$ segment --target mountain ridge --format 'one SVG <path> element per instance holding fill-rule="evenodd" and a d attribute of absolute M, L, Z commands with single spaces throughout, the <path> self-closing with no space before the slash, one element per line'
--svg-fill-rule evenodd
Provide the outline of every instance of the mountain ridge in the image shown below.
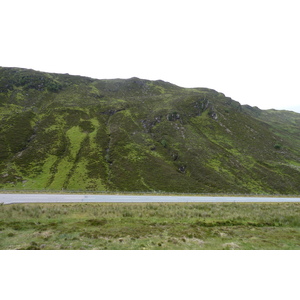
<path fill-rule="evenodd" d="M 41 72 L 25 69 L 0 67 L 0 188 L 47 190 L 146 191 L 187 192 L 297 194 L 300 190 L 300 140 L 298 136 L 300 125 L 300 114 L 288 111 L 266 110 L 244 105 L 214 90 L 205 88 L 185 88 L 160 80 L 152 81 L 135 77 L 128 79 L 97 79 L 81 76 Z"/>

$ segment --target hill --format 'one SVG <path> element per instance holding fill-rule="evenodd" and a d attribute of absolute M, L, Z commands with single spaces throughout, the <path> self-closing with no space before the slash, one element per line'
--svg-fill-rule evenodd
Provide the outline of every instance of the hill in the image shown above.
<path fill-rule="evenodd" d="M 300 114 L 288 111 L 262 110 L 256 107 L 244 106 L 219 92 L 204 88 L 184 88 L 162 81 L 150 81 L 137 78 L 126 79 L 101 80 L 65 74 L 52 74 L 17 68 L 0 68 L 0 189 L 47 190 L 118 191 L 152 191 L 210 193 L 241 193 L 298 194 L 300 190 Z"/>

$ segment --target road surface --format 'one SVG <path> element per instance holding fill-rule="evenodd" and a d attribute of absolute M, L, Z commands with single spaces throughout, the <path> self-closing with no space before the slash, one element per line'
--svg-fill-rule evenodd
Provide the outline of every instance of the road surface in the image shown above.
<path fill-rule="evenodd" d="M 102 203 L 128 203 L 151 202 L 161 202 L 163 203 L 178 202 L 230 202 L 228 203 L 239 202 L 300 202 L 300 198 L 263 197 L 230 197 L 186 196 L 164 196 L 142 195 L 106 195 L 62 194 L 0 194 L 0 203 L 6 204 L 21 203 L 66 203 L 70 202 L 81 203 L 89 203 L 93 202 Z"/>

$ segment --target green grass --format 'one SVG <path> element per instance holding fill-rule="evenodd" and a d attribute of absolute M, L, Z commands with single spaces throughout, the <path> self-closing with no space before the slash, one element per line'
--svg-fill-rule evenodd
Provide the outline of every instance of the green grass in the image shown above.
<path fill-rule="evenodd" d="M 249 250 L 260 249 L 300 249 L 300 203 L 202 203 L 134 203 L 124 204 L 120 203 L 84 204 L 32 204 L 0 205 L 0 249 L 109 249 L 113 250 L 130 249 L 151 249 L 155 250 L 170 249 L 200 249 L 204 250 L 223 249 Z"/>

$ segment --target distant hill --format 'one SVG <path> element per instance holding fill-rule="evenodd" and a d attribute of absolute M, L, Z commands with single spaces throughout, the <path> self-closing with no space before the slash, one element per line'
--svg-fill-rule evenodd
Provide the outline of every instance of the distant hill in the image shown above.
<path fill-rule="evenodd" d="M 154 191 L 208 193 L 243 193 L 298 194 L 300 190 L 300 114 L 288 111 L 262 110 L 256 107 L 244 106 L 221 93 L 207 88 L 184 88 L 162 81 L 152 81 L 136 78 L 126 79 L 101 80 L 65 74 L 52 74 L 17 68 L 0 68 L 0 189 L 110 191 Z"/>

